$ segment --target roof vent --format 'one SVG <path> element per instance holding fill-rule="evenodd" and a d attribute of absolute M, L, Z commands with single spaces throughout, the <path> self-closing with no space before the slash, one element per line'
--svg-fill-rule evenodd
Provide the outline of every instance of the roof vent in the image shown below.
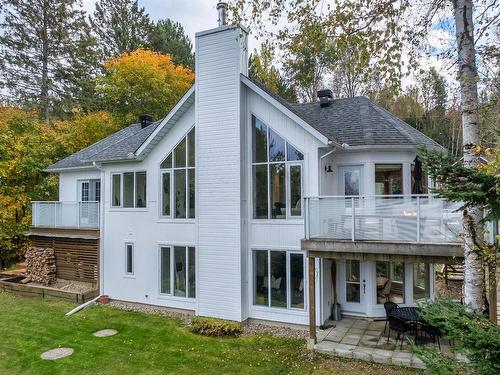
<path fill-rule="evenodd" d="M 142 128 L 144 128 L 148 126 L 153 122 L 153 118 L 152 116 L 148 114 L 143 114 L 145 115 L 141 115 L 139 119 L 140 119 L 141 127 Z"/>
<path fill-rule="evenodd" d="M 227 5 L 227 3 L 223 1 L 219 1 L 216 8 L 217 8 L 218 14 L 218 23 L 219 27 L 226 25 L 227 25 L 228 3 Z"/>
<path fill-rule="evenodd" d="M 324 90 L 319 90 L 317 93 L 318 98 L 320 99 L 320 106 L 322 107 L 326 107 L 330 106 L 331 100 L 333 97 L 333 95 L 332 90 L 328 89 L 322 89 Z"/>

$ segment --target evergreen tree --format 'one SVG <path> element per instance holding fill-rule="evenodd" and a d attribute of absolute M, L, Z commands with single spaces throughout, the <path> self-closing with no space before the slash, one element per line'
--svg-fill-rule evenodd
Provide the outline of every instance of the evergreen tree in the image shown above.
<path fill-rule="evenodd" d="M 194 61 L 193 47 L 191 41 L 184 31 L 183 27 L 180 23 L 171 21 L 170 19 L 167 19 L 158 21 L 154 28 L 151 40 L 151 46 L 154 51 L 164 54 L 166 53 L 170 54 L 175 64 L 185 66 L 194 70 L 195 60 Z"/>
<path fill-rule="evenodd" d="M 149 47 L 151 36 L 153 29 L 153 25 L 143 7 L 139 7 L 137 0 L 100 0 L 96 2 L 96 8 L 94 14 L 90 18 L 90 23 L 99 43 L 101 58 L 104 60 L 117 56 L 123 53 L 129 53 L 141 47 Z"/>
<path fill-rule="evenodd" d="M 3 20 L 0 24 L 2 31 L 0 38 L 0 57 L 2 72 L 0 79 L 10 98 L 13 102 L 34 107 L 40 110 L 42 116 L 48 123 L 52 114 L 62 115 L 68 112 L 78 103 L 83 106 L 90 105 L 93 93 L 92 75 L 95 64 L 95 42 L 92 36 L 79 0 L 2 0 Z"/>

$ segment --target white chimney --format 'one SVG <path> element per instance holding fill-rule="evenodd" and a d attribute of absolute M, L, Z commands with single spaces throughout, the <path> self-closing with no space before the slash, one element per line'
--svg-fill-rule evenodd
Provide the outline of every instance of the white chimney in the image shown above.
<path fill-rule="evenodd" d="M 218 5 L 217 3 L 218 19 L 218 25 L 219 27 L 227 25 L 228 3 L 227 5 L 227 3 L 223 1 L 219 1 Z"/>
<path fill-rule="evenodd" d="M 197 195 L 196 199 L 197 243 L 197 314 L 239 321 L 246 319 L 246 313 L 243 309 L 244 304 L 243 291 L 245 287 L 239 270 L 246 270 L 246 255 L 242 248 L 242 240 L 244 233 L 242 218 L 246 218 L 241 197 L 241 177 L 246 171 L 245 157 L 246 131 L 242 109 L 244 101 L 241 74 L 247 74 L 247 31 L 239 25 L 227 25 L 227 4 L 219 1 L 217 8 L 219 15 L 219 24 L 216 28 L 197 33 L 195 40 L 196 77 L 195 81 L 196 99 L 195 113 L 197 154 L 196 167 Z"/>

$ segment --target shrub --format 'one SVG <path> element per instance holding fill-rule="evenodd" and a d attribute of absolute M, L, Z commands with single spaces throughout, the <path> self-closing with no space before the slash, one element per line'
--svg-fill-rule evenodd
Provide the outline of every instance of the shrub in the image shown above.
<path fill-rule="evenodd" d="M 455 303 L 449 299 L 441 299 L 434 302 L 429 302 L 423 305 L 421 315 L 427 322 L 440 329 L 444 335 L 452 340 L 453 345 L 452 350 L 463 354 L 469 359 L 470 363 L 462 364 L 452 360 L 433 348 L 421 348 L 415 347 L 417 354 L 426 365 L 431 374 L 456 374 L 461 373 L 488 374 L 500 374 L 500 331 L 495 323 L 474 312 L 466 306 Z"/>
<path fill-rule="evenodd" d="M 224 336 L 236 336 L 242 333 L 241 324 L 237 322 L 225 320 L 210 318 L 196 316 L 192 318 L 191 327 L 191 331 L 205 336 L 213 336 L 217 337 Z"/>

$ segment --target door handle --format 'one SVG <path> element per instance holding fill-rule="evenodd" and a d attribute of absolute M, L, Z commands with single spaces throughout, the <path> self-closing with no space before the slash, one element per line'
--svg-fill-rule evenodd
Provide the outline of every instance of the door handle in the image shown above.
<path fill-rule="evenodd" d="M 364 278 L 363 283 L 363 294 L 366 294 L 366 281 Z"/>

